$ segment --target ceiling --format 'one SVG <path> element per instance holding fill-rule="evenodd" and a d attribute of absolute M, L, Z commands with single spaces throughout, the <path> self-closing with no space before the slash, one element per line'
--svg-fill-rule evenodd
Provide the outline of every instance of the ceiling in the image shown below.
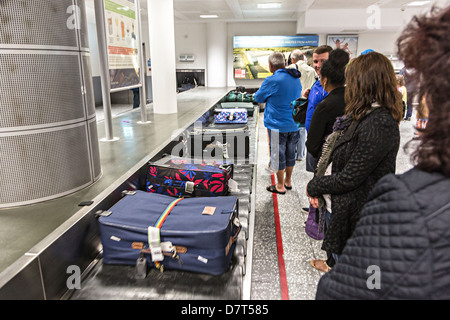
<path fill-rule="evenodd" d="M 251 22 L 272 21 L 297 21 L 299 14 L 308 10 L 318 10 L 325 9 L 329 10 L 338 9 L 365 9 L 372 5 L 377 5 L 381 8 L 401 8 L 412 0 L 173 0 L 174 8 L 175 22 L 197 22 L 206 20 L 199 17 L 202 14 L 215 14 L 219 17 L 213 20 L 218 20 L 230 22 L 242 22 L 247 21 Z M 281 4 L 281 8 L 277 9 L 257 9 L 257 3 L 277 2 Z M 140 0 L 141 8 L 147 8 L 146 4 L 147 0 Z M 450 2 L 449 0 L 444 1 Z M 425 5 L 430 6 L 431 4 Z"/>
<path fill-rule="evenodd" d="M 173 0 L 174 10 L 174 17 L 175 23 L 191 23 L 219 21 L 232 22 L 298 22 L 302 14 L 314 12 L 319 13 L 314 15 L 319 17 L 323 16 L 320 12 L 327 12 L 326 19 L 330 20 L 333 15 L 333 10 L 343 9 L 349 11 L 352 9 L 359 10 L 364 13 L 369 6 L 376 5 L 381 9 L 404 9 L 406 4 L 414 0 Z M 445 6 L 450 5 L 450 0 L 432 0 L 429 4 L 419 7 L 406 7 L 407 11 L 415 8 L 424 10 L 434 4 L 441 6 Z M 280 9 L 260 9 L 257 7 L 258 3 L 267 3 L 274 2 L 281 4 Z M 88 8 L 88 13 L 90 19 L 95 21 L 93 17 L 94 13 L 94 0 L 85 0 Z M 138 0 L 141 8 L 141 14 L 145 17 L 147 13 L 147 0 Z M 203 19 L 199 16 L 203 14 L 215 14 L 219 17 L 216 19 Z M 318 29 L 317 24 L 314 28 L 315 32 L 324 31 Z M 326 21 L 328 24 L 335 22 L 335 25 L 340 23 L 337 21 Z M 348 20 L 348 17 L 339 17 L 344 21 Z"/>

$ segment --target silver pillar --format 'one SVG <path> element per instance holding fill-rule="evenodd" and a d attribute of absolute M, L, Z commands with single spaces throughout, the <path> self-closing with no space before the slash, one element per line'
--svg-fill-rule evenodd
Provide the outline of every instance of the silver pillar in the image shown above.
<path fill-rule="evenodd" d="M 145 47 L 143 39 L 142 27 L 142 23 L 140 5 L 139 0 L 136 3 L 137 12 L 138 30 L 139 52 L 138 50 L 139 55 L 139 59 L 141 67 L 140 70 L 140 79 L 141 83 L 140 94 L 140 100 L 141 120 L 137 123 L 144 124 L 150 123 L 152 122 L 147 120 L 147 112 L 146 107 L 147 103 L 146 92 L 146 77 L 147 63 L 145 57 Z"/>
<path fill-rule="evenodd" d="M 102 90 L 102 97 L 104 114 L 105 132 L 105 137 L 102 141 L 115 141 L 119 139 L 113 136 L 111 103 L 110 92 L 110 79 L 108 55 L 105 20 L 104 11 L 105 13 L 104 0 L 94 1 L 97 32 L 97 36 L 100 61 L 101 84 Z"/>
<path fill-rule="evenodd" d="M 101 174 L 94 99 L 87 34 L 87 24 L 84 0 L 42 0 L 28 1 L 2 0 L 0 7 L 1 24 L 0 37 L 0 208 L 23 205 L 48 200 L 74 192 L 88 186 L 98 179 Z"/>

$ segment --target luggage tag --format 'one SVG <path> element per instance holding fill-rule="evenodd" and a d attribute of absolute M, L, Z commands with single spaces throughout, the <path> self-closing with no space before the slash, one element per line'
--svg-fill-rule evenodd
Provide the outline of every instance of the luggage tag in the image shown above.
<path fill-rule="evenodd" d="M 237 182 L 234 180 L 230 178 L 228 181 L 228 186 L 231 192 L 238 192 L 240 191 L 238 187 L 238 182 Z"/>
<path fill-rule="evenodd" d="M 214 213 L 216 209 L 216 207 L 205 207 L 202 213 L 202 215 L 214 215 Z"/>
<path fill-rule="evenodd" d="M 228 151 L 227 143 L 223 143 L 225 144 L 222 144 L 223 157 L 226 159 L 229 158 Z"/>
<path fill-rule="evenodd" d="M 155 262 L 164 260 L 164 257 L 162 253 L 162 250 L 160 242 L 160 229 L 155 227 L 149 226 L 148 229 L 149 247 L 150 245 L 152 261 Z"/>
<path fill-rule="evenodd" d="M 230 113 L 227 118 L 227 119 L 231 121 L 235 120 L 236 116 L 235 118 L 235 111 L 230 111 Z"/>

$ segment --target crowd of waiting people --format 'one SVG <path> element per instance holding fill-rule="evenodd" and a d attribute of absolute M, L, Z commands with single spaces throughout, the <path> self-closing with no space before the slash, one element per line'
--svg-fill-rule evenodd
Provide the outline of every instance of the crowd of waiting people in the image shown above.
<path fill-rule="evenodd" d="M 255 96 L 255 102 L 265 103 L 264 124 L 269 133 L 270 165 L 276 174 L 276 184 L 266 187 L 269 192 L 284 194 L 292 187 L 292 174 L 296 161 L 306 158 L 306 169 L 314 174 L 307 184 L 306 193 L 311 207 L 303 209 L 310 214 L 314 214 L 318 227 L 324 230 L 322 247 L 328 258 L 311 260 L 311 266 L 325 273 L 318 285 L 316 299 L 450 299 L 450 293 L 450 181 L 450 102 L 448 98 L 450 61 L 450 8 L 434 8 L 428 14 L 414 17 L 397 40 L 398 56 L 406 66 L 397 76 L 390 60 L 380 53 L 369 49 L 351 61 L 347 52 L 322 45 L 313 52 L 313 67 L 308 66 L 299 50 L 291 53 L 291 64 L 287 65 L 283 53 L 275 52 L 269 56 L 269 66 L 273 75 L 265 79 Z M 410 158 L 415 167 L 401 175 L 395 175 L 397 153 L 400 147 L 400 122 L 412 118 L 412 100 L 415 96 L 418 102 L 415 141 L 417 145 Z M 301 96 L 307 97 L 308 103 L 305 123 L 300 124 L 293 121 L 291 102 Z"/>

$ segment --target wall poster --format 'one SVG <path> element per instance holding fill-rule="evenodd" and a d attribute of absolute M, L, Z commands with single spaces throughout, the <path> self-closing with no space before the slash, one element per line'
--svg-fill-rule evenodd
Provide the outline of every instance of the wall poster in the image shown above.
<path fill-rule="evenodd" d="M 319 40 L 319 35 L 304 35 L 300 36 L 233 36 L 233 66 L 235 79 L 263 79 L 271 75 L 269 70 L 268 59 L 269 55 L 275 51 L 282 52 L 287 60 L 291 52 L 296 49 L 301 49 L 308 60 L 308 64 L 312 64 L 312 51 L 318 46 Z"/>
<path fill-rule="evenodd" d="M 136 14 L 137 8 L 135 0 L 105 0 L 105 14 L 106 32 L 110 78 L 111 90 L 125 88 L 136 87 L 140 86 L 139 69 L 140 65 L 138 52 L 139 48 L 138 22 Z"/>
<path fill-rule="evenodd" d="M 340 48 L 348 52 L 350 56 L 350 59 L 354 58 L 357 56 L 357 52 L 358 36 L 356 35 L 328 35 L 327 40 L 327 45 L 331 46 L 334 49 Z"/>

